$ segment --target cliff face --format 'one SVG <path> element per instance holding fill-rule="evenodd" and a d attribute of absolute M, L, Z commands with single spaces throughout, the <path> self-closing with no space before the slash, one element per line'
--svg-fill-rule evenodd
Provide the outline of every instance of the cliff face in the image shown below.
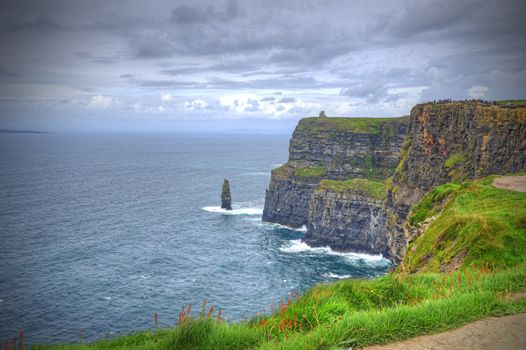
<path fill-rule="evenodd" d="M 477 103 L 452 102 L 439 104 L 421 104 L 414 107 L 411 112 L 408 135 L 401 150 L 400 161 L 392 178 L 388 183 L 387 204 L 388 219 L 387 234 L 390 256 L 396 262 L 401 261 L 408 242 L 414 238 L 408 229 L 404 229 L 405 221 L 412 205 L 422 198 L 427 191 L 446 182 L 477 178 L 492 174 L 503 174 L 526 170 L 526 108 L 507 108 Z"/>
<path fill-rule="evenodd" d="M 280 167 L 272 171 L 271 180 L 268 190 L 266 191 L 265 204 L 263 214 L 263 221 L 278 223 L 292 227 L 300 227 L 307 224 L 308 217 L 308 212 L 309 204 L 312 193 L 322 179 L 322 175 L 314 176 L 302 176 L 296 175 L 296 169 L 287 164 L 285 164 Z"/>
<path fill-rule="evenodd" d="M 293 134 L 289 148 L 289 160 L 285 165 L 273 170 L 270 184 L 266 196 L 263 220 L 295 227 L 309 224 L 309 208 L 312 196 L 322 180 L 344 180 L 350 178 L 365 178 L 381 180 L 391 175 L 398 162 L 399 151 L 407 128 L 407 118 L 305 118 L 300 121 Z M 314 225 L 309 232 L 315 235 L 319 226 Z M 316 240 L 321 244 L 322 240 Z"/>
<path fill-rule="evenodd" d="M 336 250 L 352 250 L 356 252 L 360 252 L 388 254 L 387 243 L 385 237 L 387 217 L 384 210 L 385 188 L 381 183 L 371 182 L 364 179 L 355 179 L 344 182 L 334 181 L 322 181 L 321 185 L 316 189 L 310 202 L 307 231 L 304 241 L 312 246 L 329 246 Z M 366 191 L 372 183 L 380 187 L 374 192 Z"/>
<path fill-rule="evenodd" d="M 384 254 L 396 263 L 402 260 L 408 243 L 415 239 L 419 231 L 409 227 L 406 222 L 412 205 L 418 202 L 430 189 L 448 182 L 459 182 L 488 175 L 526 171 L 526 107 L 511 108 L 475 102 L 423 103 L 414 107 L 409 118 L 379 119 L 355 118 L 308 118 L 300 121 L 290 142 L 288 163 L 273 171 L 270 185 L 267 191 L 263 219 L 295 227 L 307 224 L 308 230 L 304 240 L 312 245 L 328 245 L 339 250 L 350 250 Z M 394 175 L 385 182 L 387 191 L 382 190 L 383 182 L 390 174 Z"/>

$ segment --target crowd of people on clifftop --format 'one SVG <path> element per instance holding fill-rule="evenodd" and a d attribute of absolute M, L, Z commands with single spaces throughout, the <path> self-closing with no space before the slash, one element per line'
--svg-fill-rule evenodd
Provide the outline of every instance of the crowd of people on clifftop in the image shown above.
<path fill-rule="evenodd" d="M 496 101 L 491 101 L 479 99 L 469 99 L 459 100 L 445 99 L 441 99 L 439 100 L 435 100 L 427 102 L 427 103 L 438 104 L 444 104 L 453 102 L 472 103 L 485 105 L 490 106 L 514 107 L 518 107 L 520 106 L 512 103 L 513 102 L 509 102 L 506 104 L 500 104 Z"/>

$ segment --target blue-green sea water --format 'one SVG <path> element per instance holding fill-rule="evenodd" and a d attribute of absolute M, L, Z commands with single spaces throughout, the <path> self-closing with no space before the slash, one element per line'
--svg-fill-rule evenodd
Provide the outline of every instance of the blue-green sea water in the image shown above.
<path fill-rule="evenodd" d="M 286 161 L 289 135 L 124 134 L 0 134 L 0 340 L 7 340 L 24 328 L 27 341 L 36 343 L 88 341 L 154 327 L 153 315 L 157 311 L 161 327 L 175 325 L 181 306 L 192 303 L 195 311 L 204 299 L 222 311 L 222 316 L 231 322 L 269 311 L 273 303 L 287 297 L 291 290 L 303 291 L 315 284 L 349 276 L 370 277 L 387 272 L 390 263 L 379 256 L 337 253 L 325 248 L 311 248 L 301 243 L 302 231 L 261 222 L 265 194 L 270 178 L 270 170 Z M 219 209 L 221 188 L 224 177 L 230 180 L 234 211 L 226 212 Z"/>

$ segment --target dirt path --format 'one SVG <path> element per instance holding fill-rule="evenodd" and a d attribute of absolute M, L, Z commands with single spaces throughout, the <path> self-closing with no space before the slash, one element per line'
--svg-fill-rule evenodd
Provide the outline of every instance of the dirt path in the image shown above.
<path fill-rule="evenodd" d="M 378 346 L 363 348 L 366 350 L 403 350 L 407 349 L 416 350 L 434 350 L 481 349 L 492 349 L 521 350 L 526 349 L 526 313 L 500 317 L 493 317 L 471 323 L 460 328 L 442 333 L 417 337 L 401 342 Z"/>
<path fill-rule="evenodd" d="M 522 192 L 526 192 L 526 176 L 501 176 L 503 177 L 498 177 L 494 179 L 493 184 L 494 187 L 518 191 Z"/>

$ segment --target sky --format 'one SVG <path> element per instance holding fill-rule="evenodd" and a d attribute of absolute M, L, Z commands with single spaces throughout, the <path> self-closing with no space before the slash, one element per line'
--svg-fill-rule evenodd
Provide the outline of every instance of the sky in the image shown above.
<path fill-rule="evenodd" d="M 35 129 L 49 131 L 75 130 L 290 132 L 301 117 L 315 116 L 323 109 L 329 117 L 382 117 L 407 115 L 416 103 L 437 99 L 481 98 L 490 100 L 526 98 L 526 2 L 521 0 L 364 0 L 261 0 L 166 1 L 162 0 L 1 0 L 0 9 L 0 129 Z"/>

